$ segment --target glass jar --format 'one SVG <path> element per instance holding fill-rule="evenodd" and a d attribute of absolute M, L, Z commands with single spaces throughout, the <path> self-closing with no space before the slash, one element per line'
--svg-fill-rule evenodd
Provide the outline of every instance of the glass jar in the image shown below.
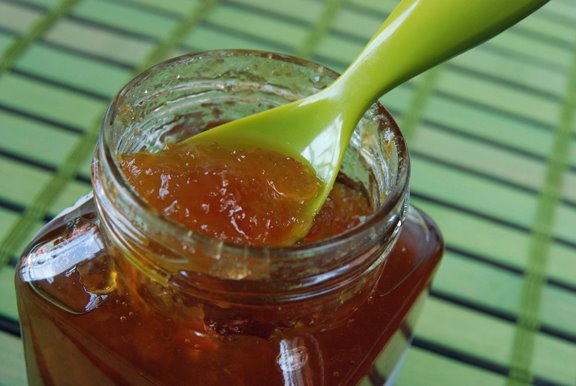
<path fill-rule="evenodd" d="M 376 211 L 361 224 L 343 233 L 321 241 L 287 247 L 251 247 L 231 244 L 194 232 L 164 217 L 134 192 L 124 178 L 118 162 L 119 155 L 140 151 L 154 152 L 212 126 L 309 95 L 328 85 L 338 75 L 322 66 L 286 56 L 256 51 L 216 51 L 183 56 L 160 64 L 137 76 L 115 97 L 103 121 L 93 165 L 93 192 L 59 215 L 35 236 L 21 259 L 16 279 L 29 385 L 292 385 L 355 385 L 369 380 L 376 385 L 386 384 L 412 336 L 414 322 L 442 253 L 442 238 L 430 218 L 408 205 L 409 160 L 403 137 L 389 113 L 376 102 L 359 123 L 346 154 L 339 180 L 367 194 Z"/>

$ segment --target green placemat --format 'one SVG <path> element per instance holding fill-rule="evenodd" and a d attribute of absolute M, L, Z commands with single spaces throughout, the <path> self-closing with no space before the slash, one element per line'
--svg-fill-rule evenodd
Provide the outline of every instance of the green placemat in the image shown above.
<path fill-rule="evenodd" d="M 493 40 L 405 84 L 383 98 L 409 140 L 413 163 L 412 202 L 428 212 L 443 228 L 447 250 L 416 332 L 416 337 L 398 379 L 397 386 L 464 385 L 576 385 L 576 1 L 553 0 L 540 11 Z M 12 280 L 18 255 L 35 230 L 89 189 L 90 156 L 102 111 L 120 86 L 138 71 L 169 56 L 191 51 L 221 48 L 251 48 L 277 51 L 307 57 L 340 71 L 347 66 L 393 8 L 395 0 L 0 0 L 0 386 L 26 385 Z"/>

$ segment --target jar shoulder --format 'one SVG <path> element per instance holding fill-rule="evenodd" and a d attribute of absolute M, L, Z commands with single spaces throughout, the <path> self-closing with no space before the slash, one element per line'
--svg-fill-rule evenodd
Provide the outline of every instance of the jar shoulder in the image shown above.
<path fill-rule="evenodd" d="M 25 296 L 20 287 L 25 286 L 54 305 L 71 313 L 81 313 L 88 312 L 99 304 L 102 299 L 98 300 L 100 295 L 110 290 L 114 275 L 98 225 L 98 221 L 92 193 L 81 198 L 72 206 L 66 209 L 38 231 L 23 253 L 16 274 L 16 286 L 21 296 Z"/>
<path fill-rule="evenodd" d="M 437 224 L 424 212 L 412 206 L 408 209 L 406 217 L 403 222 L 401 230 L 397 240 L 387 259 L 380 282 L 382 286 L 380 290 L 386 293 L 391 292 L 396 289 L 410 277 L 421 267 L 425 265 L 426 269 L 419 269 L 426 274 L 425 280 L 431 280 L 436 268 L 442 257 L 444 249 L 444 245 L 441 232 Z"/>

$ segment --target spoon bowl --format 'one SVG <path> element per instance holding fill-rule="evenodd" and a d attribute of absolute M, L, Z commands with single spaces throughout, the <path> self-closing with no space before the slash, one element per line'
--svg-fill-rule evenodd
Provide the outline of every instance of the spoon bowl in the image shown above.
<path fill-rule="evenodd" d="M 313 218 L 325 201 L 334 183 L 351 136 L 362 115 L 375 100 L 399 84 L 428 69 L 482 42 L 514 24 L 546 3 L 546 0 L 402 0 L 357 58 L 338 79 L 322 91 L 303 99 L 215 127 L 181 142 L 176 146 L 192 146 L 196 144 L 216 144 L 226 147 L 246 147 L 259 148 L 280 153 L 298 160 L 311 168 L 322 185 L 316 197 L 308 202 L 303 219 L 309 226 L 302 229 L 303 234 L 294 235 L 294 239 L 301 237 L 312 223 Z"/>

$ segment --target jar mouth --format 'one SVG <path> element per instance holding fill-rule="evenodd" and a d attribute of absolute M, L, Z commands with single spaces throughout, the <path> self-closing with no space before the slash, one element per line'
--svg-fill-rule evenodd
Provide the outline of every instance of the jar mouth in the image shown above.
<path fill-rule="evenodd" d="M 114 194 L 109 203 L 118 208 L 130 208 L 130 218 L 137 218 L 143 221 L 152 221 L 156 230 L 162 229 L 160 233 L 177 235 L 178 241 L 184 245 L 210 244 L 217 245 L 220 253 L 243 256 L 274 258 L 307 258 L 320 253 L 325 254 L 327 250 L 337 250 L 339 246 L 368 233 L 373 233 L 374 228 L 390 222 L 392 214 L 403 213 L 407 203 L 407 197 L 409 173 L 409 159 L 406 144 L 398 126 L 389 112 L 377 101 L 372 107 L 385 120 L 389 135 L 393 136 L 396 154 L 398 161 L 391 172 L 395 175 L 395 183 L 390 188 L 383 203 L 377 208 L 375 212 L 359 224 L 341 233 L 322 240 L 286 246 L 254 246 L 227 242 L 190 229 L 165 217 L 160 211 L 153 207 L 135 192 L 126 179 L 119 163 L 118 152 L 112 128 L 120 115 L 124 113 L 118 109 L 128 92 L 146 80 L 152 74 L 182 63 L 193 63 L 208 58 L 251 57 L 280 62 L 289 62 L 335 78 L 339 74 L 321 65 L 288 55 L 252 50 L 216 50 L 183 55 L 156 65 L 141 73 L 124 86 L 114 99 L 106 113 L 101 130 L 93 176 L 94 186 L 104 190 L 107 195 L 113 190 Z M 103 176 L 109 180 L 107 185 L 97 182 Z M 403 214 L 393 220 L 401 224 Z M 391 229 L 396 228 L 400 224 L 395 224 Z"/>

